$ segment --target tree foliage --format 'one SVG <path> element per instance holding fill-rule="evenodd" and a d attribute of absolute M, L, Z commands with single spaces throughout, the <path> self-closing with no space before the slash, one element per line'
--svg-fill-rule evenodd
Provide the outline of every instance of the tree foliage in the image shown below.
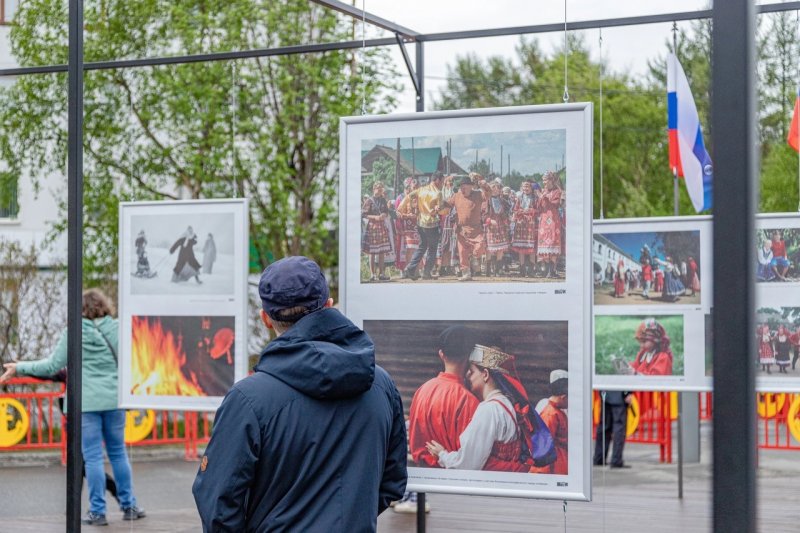
<path fill-rule="evenodd" d="M 358 114 L 363 103 L 369 112 L 385 112 L 393 107 L 394 72 L 385 59 L 386 51 L 352 52 L 344 51 L 129 69 L 89 71 L 85 78 L 84 174 L 85 184 L 84 268 L 88 277 L 106 277 L 116 271 L 117 201 L 247 196 L 250 200 L 249 223 L 257 262 L 264 267 L 271 257 L 302 253 L 316 258 L 324 268 L 335 266 L 338 248 L 330 237 L 337 223 L 339 117 Z M 87 4 L 85 15 L 85 61 L 263 48 L 352 39 L 353 23 L 342 22 L 332 11 L 302 0 L 146 0 L 140 1 L 104 0 Z M 46 174 L 64 174 L 66 147 L 66 81 L 63 75 L 22 76 L 13 87 L 0 92 L 0 119 L 5 133 L 0 137 L 0 155 L 7 163 L 0 180 L 31 179 L 36 181 Z M 31 0 L 19 5 L 11 35 L 12 52 L 21 65 L 64 63 L 66 58 L 67 3 L 50 0 Z"/>
<path fill-rule="evenodd" d="M 648 75 L 637 77 L 610 71 L 605 63 L 592 58 L 584 40 L 573 34 L 568 41 L 568 85 L 570 101 L 590 101 L 594 103 L 594 217 L 647 217 L 673 214 L 673 178 L 669 170 L 666 122 L 666 55 L 674 48 L 689 81 L 703 128 L 706 147 L 713 156 L 714 133 L 711 129 L 710 103 L 711 89 L 711 20 L 700 20 L 678 29 L 675 36 L 665 41 L 664 53 L 648 61 Z M 793 13 L 774 13 L 760 17 L 758 56 L 759 74 L 759 129 L 761 140 L 761 212 L 789 212 L 798 210 L 798 154 L 786 146 L 786 135 L 794 103 L 800 56 L 800 40 Z M 448 68 L 448 81 L 434 103 L 438 109 L 449 109 L 513 105 L 561 103 L 564 90 L 564 49 L 558 49 L 549 54 L 543 52 L 537 41 L 522 38 L 513 58 L 495 56 L 483 61 L 473 54 L 458 57 Z M 679 180 L 679 213 L 688 215 L 694 212 L 684 185 Z M 724 176 L 716 176 L 717 186 L 724 186 Z M 600 90 L 602 75 L 602 117 Z"/>

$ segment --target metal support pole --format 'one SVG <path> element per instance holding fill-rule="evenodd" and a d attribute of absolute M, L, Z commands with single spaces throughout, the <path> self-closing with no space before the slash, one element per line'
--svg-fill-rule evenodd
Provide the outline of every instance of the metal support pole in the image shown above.
<path fill-rule="evenodd" d="M 82 222 L 83 196 L 82 169 L 83 107 L 83 0 L 69 0 L 68 96 L 68 263 L 67 316 L 68 338 L 67 389 L 68 407 L 67 478 L 66 489 L 67 513 L 66 532 L 77 532 L 81 530 L 80 514 L 81 510 L 82 468 L 81 435 L 82 384 L 81 365 L 82 343 Z"/>
<path fill-rule="evenodd" d="M 416 101 L 416 111 L 421 112 L 425 111 L 424 77 L 424 44 L 421 42 L 416 42 L 416 74 L 418 93 Z"/>
<path fill-rule="evenodd" d="M 718 355 L 714 360 L 713 473 L 713 525 L 716 532 L 756 532 L 756 482 L 755 461 L 756 439 L 754 372 L 755 339 L 752 334 L 754 321 L 754 213 L 756 204 L 757 146 L 754 84 L 757 67 L 754 54 L 755 8 L 753 0 L 728 0 L 713 3 L 712 64 L 712 133 L 717 132 L 713 139 L 715 175 L 722 179 L 714 189 L 713 265 L 713 353 Z"/>
<path fill-rule="evenodd" d="M 678 439 L 678 498 L 683 499 L 683 421 L 682 398 L 679 392 L 677 396 L 678 406 L 678 415 L 677 419 Z"/>
<path fill-rule="evenodd" d="M 425 533 L 426 529 L 426 514 L 425 510 L 426 504 L 426 493 L 422 492 L 417 494 L 417 533 Z"/>

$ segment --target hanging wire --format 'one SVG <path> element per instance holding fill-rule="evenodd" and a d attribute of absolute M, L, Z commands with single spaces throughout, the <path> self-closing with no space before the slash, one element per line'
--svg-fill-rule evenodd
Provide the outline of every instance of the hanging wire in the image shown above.
<path fill-rule="evenodd" d="M 236 181 L 236 159 L 235 155 L 236 137 L 237 111 L 237 101 L 238 79 L 235 59 L 231 64 L 231 80 L 232 84 L 231 89 L 231 107 L 232 113 L 231 136 L 231 174 L 233 193 L 233 198 L 238 198 L 239 188 Z"/>
<path fill-rule="evenodd" d="M 133 86 L 133 75 L 132 75 L 129 89 L 130 93 L 129 98 L 129 110 L 130 132 L 128 143 L 129 174 L 128 185 L 130 200 L 135 202 L 136 196 L 134 182 L 134 155 L 135 133 L 134 107 L 133 104 L 134 93 Z"/>
<path fill-rule="evenodd" d="M 604 167 L 603 162 L 603 80 L 604 68 L 603 51 L 602 44 L 603 46 L 602 27 L 599 30 L 599 48 L 600 60 L 599 83 L 600 90 L 599 99 L 599 121 L 600 133 L 599 137 L 600 157 L 600 163 L 599 167 L 600 173 L 600 219 L 604 219 L 604 206 L 603 202 L 604 198 L 604 175 L 603 171 Z"/>
<path fill-rule="evenodd" d="M 563 99 L 564 103 L 569 102 L 568 81 L 568 41 L 567 18 L 567 0 L 564 0 L 564 90 Z"/>
<path fill-rule="evenodd" d="M 605 401 L 606 397 L 606 391 L 601 391 L 600 395 L 601 405 L 602 442 L 602 459 L 601 463 L 602 473 L 602 485 L 603 489 L 602 494 L 602 532 L 606 533 L 606 494 L 607 490 L 606 479 L 606 467 L 607 447 L 606 438 L 606 405 Z"/>
<path fill-rule="evenodd" d="M 365 4 L 366 0 L 362 0 L 362 22 L 361 29 L 362 37 L 361 60 L 361 90 L 362 96 L 361 115 L 366 115 L 366 70 L 365 66 L 366 52 L 366 44 L 365 31 L 366 23 L 365 19 L 366 15 Z"/>
<path fill-rule="evenodd" d="M 563 500 L 563 507 L 564 527 L 564 533 L 567 533 L 567 500 Z"/>

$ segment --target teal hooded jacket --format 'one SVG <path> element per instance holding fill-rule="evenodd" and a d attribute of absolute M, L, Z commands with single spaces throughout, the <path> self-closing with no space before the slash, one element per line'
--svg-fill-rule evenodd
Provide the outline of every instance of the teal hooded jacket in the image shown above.
<path fill-rule="evenodd" d="M 115 354 L 118 348 L 118 321 L 109 315 L 96 320 L 82 319 L 82 412 L 88 412 L 113 410 L 118 408 L 118 379 L 117 362 Z M 16 369 L 17 374 L 45 378 L 55 374 L 67 365 L 67 332 L 64 330 L 52 354 L 47 358 L 35 361 L 18 362 Z"/>

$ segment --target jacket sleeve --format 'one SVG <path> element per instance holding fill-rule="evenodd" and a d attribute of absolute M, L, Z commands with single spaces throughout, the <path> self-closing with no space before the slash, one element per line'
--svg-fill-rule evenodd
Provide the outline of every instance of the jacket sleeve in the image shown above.
<path fill-rule="evenodd" d="M 393 414 L 393 419 L 384 469 L 379 491 L 378 514 L 382 513 L 392 501 L 396 501 L 401 499 L 405 491 L 407 480 L 407 443 L 405 423 L 402 403 L 399 393 L 393 384 L 391 390 L 391 398 Z"/>
<path fill-rule="evenodd" d="M 254 476 L 256 463 L 259 457 L 261 448 L 260 427 L 255 413 L 248 399 L 235 387 L 226 396 L 216 414 L 212 437 L 202 459 L 200 467 L 192 488 L 193 495 L 202 521 L 204 532 L 238 532 L 245 531 L 247 502 L 250 486 Z"/>
<path fill-rule="evenodd" d="M 39 377 L 48 377 L 55 374 L 67 365 L 67 334 L 65 330 L 62 334 L 53 352 L 48 358 L 32 361 L 19 362 L 16 368 L 17 374 Z"/>

